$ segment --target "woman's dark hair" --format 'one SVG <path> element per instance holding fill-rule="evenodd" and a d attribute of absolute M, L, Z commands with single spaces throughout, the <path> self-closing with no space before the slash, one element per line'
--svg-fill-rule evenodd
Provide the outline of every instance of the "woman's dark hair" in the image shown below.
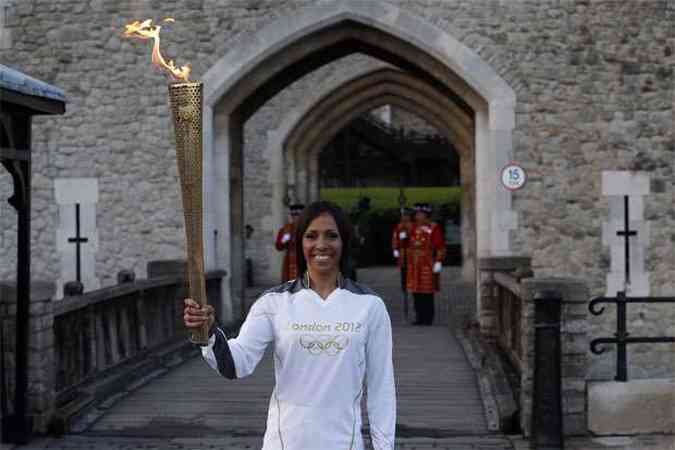
<path fill-rule="evenodd" d="M 307 206 L 300 215 L 298 225 L 296 229 L 296 251 L 298 266 L 298 276 L 302 277 L 307 269 L 307 262 L 305 259 L 303 248 L 303 237 L 307 229 L 314 219 L 325 213 L 330 214 L 335 221 L 342 241 L 342 252 L 339 265 L 339 269 L 346 278 L 349 274 L 350 254 L 352 232 L 352 228 L 346 216 L 340 207 L 332 202 L 324 201 L 317 201 Z"/>

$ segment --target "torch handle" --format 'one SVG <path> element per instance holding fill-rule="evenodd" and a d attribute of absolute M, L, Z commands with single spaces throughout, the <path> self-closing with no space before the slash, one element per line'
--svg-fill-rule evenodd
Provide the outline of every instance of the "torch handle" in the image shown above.
<path fill-rule="evenodd" d="M 196 273 L 199 271 L 193 271 L 189 269 L 190 264 L 188 262 L 188 270 L 191 281 L 189 287 L 190 297 L 201 306 L 205 306 L 207 304 L 207 300 L 205 290 L 205 282 L 203 273 Z M 208 323 L 197 329 L 192 329 L 190 338 L 191 342 L 205 347 L 208 343 L 208 337 L 209 327 Z"/>
<path fill-rule="evenodd" d="M 206 306 L 208 302 L 206 291 L 204 267 L 201 210 L 201 205 L 184 201 L 185 228 L 187 241 L 187 274 L 189 293 L 190 297 L 202 307 Z M 208 335 L 209 327 L 207 323 L 203 327 L 191 330 L 191 341 L 196 344 L 204 346 L 208 344 Z M 190 194 L 192 190 L 187 186 L 183 186 L 186 199 L 193 197 Z"/>
<path fill-rule="evenodd" d="M 169 94 L 171 110 L 173 118 L 176 141 L 176 153 L 180 179 L 187 245 L 187 275 L 190 297 L 201 306 L 205 306 L 207 302 L 204 273 L 204 268 L 202 212 L 202 103 L 203 99 L 202 83 L 198 82 L 192 83 L 187 83 L 175 83 L 169 86 Z M 191 339 L 195 344 L 208 345 L 208 323 L 204 327 L 191 331 Z"/>

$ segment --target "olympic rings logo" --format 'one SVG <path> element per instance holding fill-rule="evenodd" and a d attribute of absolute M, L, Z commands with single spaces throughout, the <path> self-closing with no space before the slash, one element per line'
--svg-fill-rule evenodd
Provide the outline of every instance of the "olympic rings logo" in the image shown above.
<path fill-rule="evenodd" d="M 298 341 L 301 347 L 307 350 L 311 354 L 315 355 L 324 354 L 335 356 L 347 347 L 350 341 L 348 337 L 341 335 L 306 335 L 301 335 Z"/>

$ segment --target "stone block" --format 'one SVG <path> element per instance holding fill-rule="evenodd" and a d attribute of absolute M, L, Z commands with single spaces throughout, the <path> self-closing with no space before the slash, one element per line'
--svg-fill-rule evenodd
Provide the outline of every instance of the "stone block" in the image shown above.
<path fill-rule="evenodd" d="M 589 344 L 585 334 L 565 334 L 561 335 L 562 355 L 568 355 L 585 354 L 589 349 Z"/>
<path fill-rule="evenodd" d="M 586 397 L 584 392 L 572 392 L 568 391 L 562 393 L 563 400 L 562 404 L 563 410 L 563 414 L 581 413 L 585 413 L 585 407 Z"/>
<path fill-rule="evenodd" d="M 585 379 L 581 379 L 574 377 L 572 378 L 562 378 L 561 382 L 561 386 L 564 393 L 569 392 L 585 393 L 586 389 L 586 383 Z"/>
<path fill-rule="evenodd" d="M 54 317 L 51 315 L 42 315 L 44 316 L 34 317 L 30 317 L 30 330 L 32 334 L 38 333 L 44 330 L 52 330 L 53 325 L 54 321 Z"/>
<path fill-rule="evenodd" d="M 531 258 L 526 256 L 509 256 L 507 257 L 488 257 L 480 258 L 478 264 L 480 271 L 512 271 L 522 267 L 531 267 Z"/>
<path fill-rule="evenodd" d="M 30 308 L 30 313 L 31 317 L 36 316 L 40 316 L 45 314 L 51 312 L 51 303 L 43 301 L 31 301 Z"/>
<path fill-rule="evenodd" d="M 40 351 L 53 348 L 54 344 L 54 333 L 52 328 L 50 327 L 32 333 L 29 339 L 29 348 L 32 350 Z"/>
<path fill-rule="evenodd" d="M 563 413 L 563 435 L 567 437 L 568 436 L 575 436 L 584 435 L 588 434 L 587 422 L 587 418 L 585 412 L 584 413 L 568 414 Z"/>
<path fill-rule="evenodd" d="M 573 355 L 564 355 L 561 359 L 561 365 L 562 377 L 575 378 L 584 378 L 586 373 L 587 367 L 586 355 L 575 354 Z"/>
<path fill-rule="evenodd" d="M 588 327 L 588 323 L 585 319 L 577 320 L 565 320 L 563 318 L 561 326 L 561 333 L 570 334 L 578 334 L 585 333 Z"/>
<path fill-rule="evenodd" d="M 31 303 L 48 301 L 52 299 L 55 292 L 55 288 L 54 283 L 50 282 L 37 280 L 31 282 L 30 289 Z M 5 302 L 10 304 L 10 315 L 16 314 L 15 306 L 12 313 L 12 307 L 16 302 L 16 282 L 0 282 L 0 297 Z"/>
<path fill-rule="evenodd" d="M 650 191 L 650 177 L 649 173 L 645 172 L 615 171 L 602 171 L 602 192 L 604 196 L 647 195 Z"/>
<path fill-rule="evenodd" d="M 675 381 L 667 379 L 652 379 L 648 380 L 637 380 L 625 382 L 589 382 L 588 415 L 588 429 L 592 432 L 599 435 L 657 433 L 675 433 Z"/>
<path fill-rule="evenodd" d="M 147 267 L 147 275 L 149 279 L 168 276 L 184 278 L 187 271 L 187 264 L 185 260 L 156 260 L 148 262 Z"/>
<path fill-rule="evenodd" d="M 54 180 L 55 199 L 58 204 L 72 204 L 76 203 L 85 204 L 89 204 L 98 203 L 98 179 L 92 178 L 62 178 Z"/>
<path fill-rule="evenodd" d="M 588 305 L 585 303 L 570 303 L 564 302 L 562 306 L 562 310 L 561 312 L 563 317 L 565 318 L 573 316 L 573 317 L 582 318 L 588 316 L 590 313 L 588 309 Z"/>

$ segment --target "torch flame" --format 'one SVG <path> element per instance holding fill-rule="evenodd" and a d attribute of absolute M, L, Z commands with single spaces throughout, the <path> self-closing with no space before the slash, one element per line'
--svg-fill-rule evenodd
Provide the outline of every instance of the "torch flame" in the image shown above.
<path fill-rule="evenodd" d="M 135 21 L 124 26 L 126 29 L 124 33 L 124 38 L 136 38 L 145 40 L 150 39 L 154 39 L 154 44 L 152 54 L 152 63 L 161 68 L 169 72 L 170 76 L 175 80 L 189 82 L 189 76 L 192 68 L 187 64 L 179 68 L 177 68 L 172 60 L 166 61 L 161 54 L 160 49 L 160 35 L 161 25 L 152 25 L 152 18 L 142 22 Z M 175 22 L 174 18 L 167 18 L 163 22 Z"/>

